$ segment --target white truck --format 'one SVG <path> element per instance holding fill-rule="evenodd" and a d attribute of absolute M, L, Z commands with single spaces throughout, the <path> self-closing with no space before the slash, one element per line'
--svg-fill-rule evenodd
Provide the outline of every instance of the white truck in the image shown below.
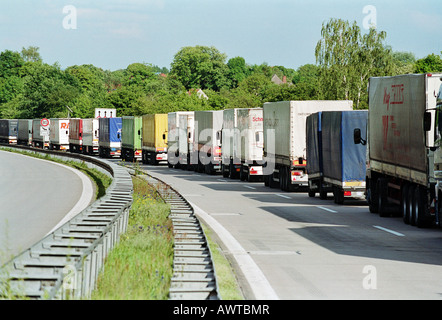
<path fill-rule="evenodd" d="M 42 119 L 33 119 L 32 122 L 32 146 L 35 147 L 44 149 L 48 149 L 49 147 L 49 134 L 50 120 L 48 119 L 44 118 Z"/>
<path fill-rule="evenodd" d="M 200 172 L 204 172 L 208 174 L 213 174 L 221 172 L 221 136 L 223 121 L 223 110 L 218 110 L 216 111 L 195 111 L 195 135 L 193 152 L 195 156 L 192 157 L 192 162 L 196 171 Z"/>
<path fill-rule="evenodd" d="M 222 148 L 222 171 L 223 177 L 234 179 L 238 178 L 243 181 L 249 181 L 262 178 L 263 142 L 263 112 L 262 108 L 236 108 L 232 109 L 227 109 L 223 111 Z"/>
<path fill-rule="evenodd" d="M 405 223 L 421 227 L 428 226 L 435 222 L 440 226 L 441 211 L 442 169 L 442 151 L 440 147 L 442 124 L 442 89 L 441 74 L 411 74 L 391 77 L 375 77 L 369 79 L 369 111 L 367 133 L 355 128 L 354 137 L 354 143 L 367 143 L 366 195 L 370 211 L 381 216 L 388 216 L 397 211 L 401 214 Z"/>
<path fill-rule="evenodd" d="M 191 159 L 193 147 L 195 131 L 195 116 L 193 111 L 188 113 L 182 114 L 179 115 L 179 124 L 180 128 L 179 133 L 179 161 L 181 169 L 190 170 L 192 169 L 192 159 Z"/>
<path fill-rule="evenodd" d="M 58 150 L 65 151 L 69 150 L 69 119 L 65 118 L 50 118 L 49 139 L 49 149 L 54 150 Z"/>
<path fill-rule="evenodd" d="M 235 179 L 239 178 L 240 174 L 241 165 L 240 156 L 240 134 L 238 127 L 238 114 L 239 108 L 232 109 L 223 110 L 223 121 L 221 139 L 221 147 L 222 159 L 221 170 L 223 177 L 230 177 L 231 179 Z"/>
<path fill-rule="evenodd" d="M 83 119 L 82 123 L 83 127 L 82 138 L 82 150 L 83 154 L 94 155 L 98 154 L 99 142 L 99 118 L 86 118 L 88 119 Z"/>
<path fill-rule="evenodd" d="M 187 125 L 186 128 L 181 128 L 180 124 L 180 116 L 185 116 L 185 117 L 193 115 L 195 113 L 192 111 L 179 111 L 168 113 L 168 129 L 167 152 L 168 154 L 167 159 L 169 167 L 180 167 L 180 147 L 184 147 L 187 148 L 186 144 L 179 143 L 181 138 L 188 139 L 180 133 L 180 131 L 187 131 Z"/>
<path fill-rule="evenodd" d="M 343 101 L 285 101 L 264 103 L 263 110 L 264 145 L 263 152 L 265 162 L 263 170 L 265 185 L 287 191 L 299 190 L 304 187 L 307 191 L 308 183 L 308 177 L 306 171 L 306 134 L 306 119 L 310 114 L 321 111 L 352 110 L 353 105 L 352 101 L 345 100 Z"/>

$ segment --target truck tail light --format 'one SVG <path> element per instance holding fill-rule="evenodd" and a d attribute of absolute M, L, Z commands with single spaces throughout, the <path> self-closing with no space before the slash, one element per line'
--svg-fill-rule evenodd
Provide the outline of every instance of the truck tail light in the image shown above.
<path fill-rule="evenodd" d="M 351 196 L 351 191 L 344 191 L 344 196 Z"/>
<path fill-rule="evenodd" d="M 214 152 L 216 156 L 220 156 L 221 154 L 221 148 L 219 147 L 215 147 L 215 151 L 214 149 L 215 152 Z"/>
<path fill-rule="evenodd" d="M 292 176 L 301 176 L 303 172 L 301 171 L 293 171 L 291 172 Z"/>

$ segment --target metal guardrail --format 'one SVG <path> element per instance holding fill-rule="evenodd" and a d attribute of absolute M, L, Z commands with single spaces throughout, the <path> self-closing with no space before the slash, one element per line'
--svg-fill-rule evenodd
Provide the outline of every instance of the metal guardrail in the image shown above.
<path fill-rule="evenodd" d="M 113 177 L 113 181 L 107 190 L 105 195 L 63 225 L 34 245 L 11 260 L 2 267 L 0 276 L 9 295 L 15 295 L 19 298 L 42 299 L 73 299 L 88 298 L 94 288 L 96 280 L 107 255 L 117 242 L 120 235 L 126 231 L 128 220 L 128 214 L 133 200 L 132 196 L 133 188 L 131 177 L 126 169 L 107 160 L 76 154 L 51 151 L 17 146 L 13 146 L 28 151 L 48 154 L 54 157 L 84 162 L 93 167 L 106 171 Z M 6 147 L 12 146 L 1 144 Z"/>
<path fill-rule="evenodd" d="M 174 273 L 171 280 L 171 285 L 169 291 L 169 300 L 219 300 L 220 298 L 218 283 L 216 276 L 215 266 L 212 260 L 212 254 L 199 220 L 194 213 L 193 207 L 175 190 L 169 185 L 157 178 L 151 176 L 144 171 L 146 175 L 142 176 L 148 183 L 154 186 L 164 201 L 169 204 L 171 208 L 170 215 L 173 225 L 175 242 L 174 245 Z"/>

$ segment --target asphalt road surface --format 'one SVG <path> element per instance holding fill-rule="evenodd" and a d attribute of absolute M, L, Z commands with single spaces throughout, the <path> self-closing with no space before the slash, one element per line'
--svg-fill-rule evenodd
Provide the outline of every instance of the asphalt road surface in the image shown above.
<path fill-rule="evenodd" d="M 40 240 L 66 219 L 66 217 L 78 213 L 88 205 L 91 199 L 93 190 L 90 180 L 76 170 L 49 161 L 45 161 L 22 155 L 8 152 L 0 151 L 0 266 L 14 256 L 27 249 Z"/>
<path fill-rule="evenodd" d="M 175 169 L 170 169 L 164 166 L 142 166 L 148 173 L 168 183 L 193 204 L 197 213 L 219 231 L 225 255 L 231 258 L 244 292 L 247 299 L 378 299 L 442 299 L 442 230 L 436 228 L 422 229 L 403 224 L 401 217 L 382 218 L 369 212 L 364 199 L 347 200 L 343 205 L 335 205 L 331 193 L 326 201 L 310 197 L 305 193 L 289 193 L 265 187 L 263 183 L 250 183 Z"/>

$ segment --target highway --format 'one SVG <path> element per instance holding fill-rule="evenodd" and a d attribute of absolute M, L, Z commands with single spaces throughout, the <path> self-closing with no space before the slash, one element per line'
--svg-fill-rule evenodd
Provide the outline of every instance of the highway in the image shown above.
<path fill-rule="evenodd" d="M 422 229 L 404 224 L 401 217 L 382 218 L 369 212 L 364 199 L 348 200 L 342 205 L 334 204 L 331 193 L 326 201 L 310 197 L 305 193 L 289 193 L 265 187 L 263 183 L 248 183 L 224 178 L 219 175 L 213 176 L 159 166 L 140 165 L 150 174 L 168 183 L 194 205 L 196 213 L 218 231 L 223 244 L 224 254 L 232 260 L 246 299 L 352 299 L 442 299 L 442 230 L 436 228 Z"/>
<path fill-rule="evenodd" d="M 91 181 L 83 174 L 66 166 L 10 152 L 0 151 L 0 266 L 11 258 L 36 243 L 62 223 L 88 206 L 93 196 L 93 189 Z"/>

